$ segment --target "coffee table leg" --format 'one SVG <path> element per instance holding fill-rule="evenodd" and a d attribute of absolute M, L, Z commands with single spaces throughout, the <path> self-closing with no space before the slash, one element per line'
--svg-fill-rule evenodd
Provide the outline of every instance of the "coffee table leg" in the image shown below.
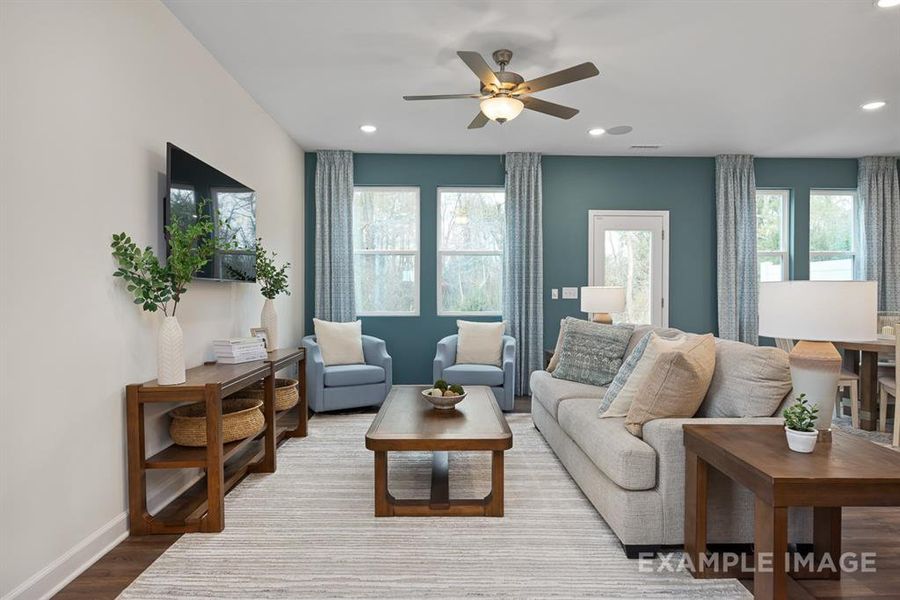
<path fill-rule="evenodd" d="M 486 500 L 485 513 L 486 516 L 503 517 L 504 513 L 504 451 L 492 451 L 492 491 Z"/>
<path fill-rule="evenodd" d="M 374 486 L 375 516 L 392 516 L 393 512 L 388 489 L 388 463 L 387 452 L 383 451 L 374 451 Z"/>
<path fill-rule="evenodd" d="M 786 565 L 788 510 L 786 507 L 775 507 L 756 497 L 755 504 L 755 558 L 756 564 L 754 574 L 754 599 L 785 600 L 787 596 L 787 578 Z"/>
<path fill-rule="evenodd" d="M 835 565 L 835 571 L 822 572 L 818 574 L 824 579 L 840 579 L 841 574 L 839 564 L 841 553 L 841 507 L 814 507 L 814 550 L 815 564 L 820 565 L 824 555 L 830 555 L 831 563 Z"/>
<path fill-rule="evenodd" d="M 449 494 L 449 453 L 446 451 L 434 451 L 433 454 L 430 505 L 432 510 L 444 510 L 449 509 L 450 505 Z"/>
<path fill-rule="evenodd" d="M 707 530 L 707 504 L 708 464 L 700 458 L 693 452 L 686 450 L 685 493 L 684 538 L 685 550 L 688 560 L 687 566 L 694 577 L 704 577 L 703 560 L 706 556 Z"/>

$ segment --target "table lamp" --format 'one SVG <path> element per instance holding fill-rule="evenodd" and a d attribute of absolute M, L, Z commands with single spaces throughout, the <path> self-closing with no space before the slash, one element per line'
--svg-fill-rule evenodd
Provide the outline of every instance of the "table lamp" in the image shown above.
<path fill-rule="evenodd" d="M 581 311 L 593 314 L 593 321 L 597 323 L 612 324 L 612 319 L 609 313 L 621 312 L 625 310 L 626 303 L 625 288 L 613 286 L 590 286 L 581 288 Z"/>
<path fill-rule="evenodd" d="M 789 355 L 791 375 L 795 395 L 805 393 L 810 404 L 818 407 L 817 427 L 822 441 L 827 441 L 829 435 L 823 435 L 822 431 L 829 431 L 841 368 L 841 357 L 831 341 L 866 341 L 876 338 L 877 316 L 877 281 L 790 281 L 784 282 L 761 283 L 759 297 L 759 335 L 797 341 Z"/>

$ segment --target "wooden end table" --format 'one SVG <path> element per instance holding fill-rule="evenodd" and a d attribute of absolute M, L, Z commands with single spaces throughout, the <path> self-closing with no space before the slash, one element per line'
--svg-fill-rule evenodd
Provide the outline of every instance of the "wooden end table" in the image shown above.
<path fill-rule="evenodd" d="M 734 577 L 736 573 L 699 568 L 706 553 L 708 475 L 711 467 L 751 490 L 755 496 L 755 544 L 754 597 L 758 599 L 787 599 L 787 576 L 789 572 L 797 578 L 840 579 L 840 570 L 817 572 L 792 570 L 787 561 L 788 539 L 788 506 L 812 506 L 814 511 L 814 565 L 821 565 L 822 558 L 827 552 L 837 566 L 841 553 L 841 506 L 900 506 L 900 454 L 865 440 L 837 431 L 833 433 L 831 443 L 818 443 L 812 454 L 802 454 L 788 450 L 783 427 L 776 425 L 684 425 L 684 441 L 686 453 L 685 508 L 685 550 L 694 578 Z M 760 556 L 770 568 L 760 569 Z"/>
<path fill-rule="evenodd" d="M 502 517 L 504 504 L 504 451 L 512 448 L 512 434 L 490 388 L 482 386 L 468 386 L 467 397 L 452 410 L 435 410 L 421 395 L 422 387 L 394 387 L 380 409 L 366 435 L 366 448 L 374 451 L 374 474 L 375 516 L 483 516 Z M 431 497 L 427 500 L 397 499 L 390 494 L 388 487 L 388 451 L 431 451 L 433 455 L 432 466 Z M 486 497 L 478 499 L 450 499 L 449 494 L 449 451 L 492 451 L 492 490 Z"/>

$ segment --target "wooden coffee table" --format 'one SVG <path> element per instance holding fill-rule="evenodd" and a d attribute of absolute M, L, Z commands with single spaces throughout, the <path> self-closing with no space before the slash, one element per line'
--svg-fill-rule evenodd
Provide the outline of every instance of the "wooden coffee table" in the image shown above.
<path fill-rule="evenodd" d="M 490 388 L 482 386 L 466 386 L 467 397 L 451 411 L 434 409 L 421 395 L 422 387 L 394 387 L 383 404 L 366 435 L 366 447 L 374 452 L 374 472 L 375 516 L 483 516 L 502 517 L 504 504 L 504 451 L 512 448 L 512 434 Z M 431 451 L 433 455 L 432 465 L 431 496 L 428 500 L 395 499 L 388 490 L 388 451 Z M 478 499 L 449 499 L 449 455 L 450 451 L 492 451 L 492 490 L 486 497 Z"/>
<path fill-rule="evenodd" d="M 702 565 L 706 550 L 708 473 L 713 468 L 749 489 L 755 496 L 755 550 L 758 566 L 761 555 L 766 568 L 754 571 L 754 598 L 783 599 L 787 597 L 788 571 L 796 578 L 819 579 L 840 579 L 840 570 L 798 571 L 786 563 L 788 547 L 788 506 L 812 506 L 814 511 L 813 540 L 814 564 L 821 566 L 826 553 L 838 565 L 841 554 L 841 506 L 900 506 L 900 453 L 839 431 L 832 432 L 832 443 L 819 442 L 809 455 L 788 450 L 783 427 L 776 425 L 735 425 L 684 425 L 684 439 L 686 459 L 685 492 L 685 552 L 692 566 Z M 696 578 L 739 577 L 738 573 L 696 568 L 691 571 Z"/>

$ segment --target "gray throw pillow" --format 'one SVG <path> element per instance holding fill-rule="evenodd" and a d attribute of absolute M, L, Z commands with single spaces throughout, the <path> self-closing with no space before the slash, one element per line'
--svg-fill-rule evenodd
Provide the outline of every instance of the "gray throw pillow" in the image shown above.
<path fill-rule="evenodd" d="M 609 386 L 599 406 L 599 414 L 603 414 L 609 407 L 618 395 L 629 378 L 643 355 L 646 348 L 650 340 L 651 332 L 647 331 L 643 336 L 625 360 Z"/>
<path fill-rule="evenodd" d="M 613 379 L 621 366 L 623 357 L 633 330 L 633 325 L 611 325 L 595 323 L 571 318 L 567 318 L 560 354 L 559 364 L 552 374 L 554 378 L 563 379 L 598 386 L 608 385 Z"/>

